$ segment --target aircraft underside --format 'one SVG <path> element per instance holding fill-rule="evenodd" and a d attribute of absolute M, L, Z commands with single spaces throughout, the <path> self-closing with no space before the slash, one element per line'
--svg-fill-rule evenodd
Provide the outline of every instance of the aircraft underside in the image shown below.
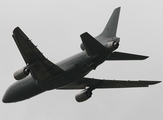
<path fill-rule="evenodd" d="M 75 89 L 83 89 L 80 93 L 75 96 L 76 102 L 82 102 L 88 99 L 92 96 L 92 92 L 94 89 L 113 88 L 118 88 L 141 87 L 147 87 L 151 85 L 159 83 L 161 81 L 148 81 L 140 80 L 136 81 L 112 80 L 106 80 L 102 79 L 90 78 L 84 77 L 92 70 L 94 70 L 101 64 L 105 61 L 114 60 L 144 60 L 148 58 L 148 56 L 139 55 L 121 52 L 115 51 L 119 46 L 120 38 L 116 37 L 116 33 L 119 19 L 120 7 L 114 10 L 106 26 L 101 34 L 94 38 L 90 34 L 86 32 L 80 35 L 82 42 L 80 46 L 83 51 L 70 57 L 60 62 L 55 64 L 46 58 L 40 51 L 25 34 L 19 27 L 15 28 L 12 35 L 19 50 L 26 64 L 23 68 L 19 70 L 14 73 L 14 77 L 17 81 L 8 88 L 3 97 L 3 102 L 6 103 L 16 102 L 24 100 L 30 98 L 48 90 L 58 89 L 62 90 Z"/>

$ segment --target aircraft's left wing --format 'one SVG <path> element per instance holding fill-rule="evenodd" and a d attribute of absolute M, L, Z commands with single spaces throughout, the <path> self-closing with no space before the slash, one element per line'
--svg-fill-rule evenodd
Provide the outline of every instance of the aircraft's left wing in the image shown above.
<path fill-rule="evenodd" d="M 150 85 L 156 84 L 160 82 L 161 81 L 131 81 L 115 80 L 103 80 L 91 78 L 85 78 L 81 79 L 78 81 L 74 83 L 70 84 L 69 85 L 58 88 L 59 89 L 84 89 L 88 87 L 91 87 L 92 89 L 101 88 L 122 88 L 137 87 L 148 87 Z"/>
<path fill-rule="evenodd" d="M 13 33 L 13 37 L 18 47 L 20 52 L 23 57 L 25 62 L 26 62 L 28 68 L 29 68 L 32 75 L 36 80 L 40 82 L 40 81 L 44 81 L 64 71 L 59 67 L 47 59 L 45 57 L 33 43 L 29 39 L 19 27 L 18 27 L 14 29 Z"/>

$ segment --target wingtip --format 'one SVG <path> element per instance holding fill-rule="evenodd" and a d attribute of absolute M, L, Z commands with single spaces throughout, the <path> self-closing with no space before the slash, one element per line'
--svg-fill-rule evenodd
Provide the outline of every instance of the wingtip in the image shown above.
<path fill-rule="evenodd" d="M 20 31 L 21 29 L 17 26 L 13 31 L 13 33 L 16 31 Z"/>
<path fill-rule="evenodd" d="M 162 81 L 151 81 L 151 85 L 157 84 L 161 82 Z"/>
<path fill-rule="evenodd" d="M 145 60 L 149 58 L 149 56 L 139 55 L 138 61 L 139 60 Z"/>
<path fill-rule="evenodd" d="M 81 34 L 80 37 L 81 37 L 85 35 L 89 35 L 89 33 L 87 32 L 85 32 Z"/>
<path fill-rule="evenodd" d="M 120 11 L 121 7 L 118 7 L 114 10 L 119 9 Z"/>
<path fill-rule="evenodd" d="M 161 81 L 156 81 L 156 84 L 159 83 L 163 82 Z"/>
<path fill-rule="evenodd" d="M 20 29 L 18 25 L 14 30 L 16 29 Z"/>
<path fill-rule="evenodd" d="M 144 57 L 143 61 L 144 60 L 149 58 L 149 56 L 144 56 Z"/>

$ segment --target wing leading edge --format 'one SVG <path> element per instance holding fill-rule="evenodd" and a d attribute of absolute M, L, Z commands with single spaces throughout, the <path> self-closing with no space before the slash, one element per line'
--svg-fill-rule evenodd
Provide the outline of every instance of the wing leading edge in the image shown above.
<path fill-rule="evenodd" d="M 36 80 L 40 82 L 40 81 L 44 81 L 64 71 L 59 67 L 47 59 L 45 57 L 31 41 L 24 33 L 19 27 L 18 27 L 14 29 L 13 33 L 13 37 L 24 60 L 29 68 L 32 75 Z"/>
<path fill-rule="evenodd" d="M 149 85 L 153 85 L 158 83 L 162 81 L 131 81 L 115 80 L 105 80 L 90 78 L 83 78 L 78 81 L 74 83 L 70 84 L 69 85 L 58 88 L 59 89 L 84 89 L 88 87 L 95 88 L 93 89 L 99 88 L 97 89 L 104 88 L 124 88 L 139 87 L 148 87 Z"/>
<path fill-rule="evenodd" d="M 33 43 L 29 39 L 19 27 L 15 28 L 13 31 L 13 35 L 12 35 L 18 48 L 19 48 L 19 50 L 23 58 L 26 63 L 26 64 L 30 64 L 42 59 L 46 59 L 45 58 L 42 54 Z"/>

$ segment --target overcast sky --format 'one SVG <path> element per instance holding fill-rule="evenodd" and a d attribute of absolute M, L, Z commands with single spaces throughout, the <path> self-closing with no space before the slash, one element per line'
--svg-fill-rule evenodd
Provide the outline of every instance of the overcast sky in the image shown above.
<path fill-rule="evenodd" d="M 79 36 L 84 32 L 89 32 L 92 36 L 96 36 L 101 33 L 114 9 L 121 6 L 121 10 L 118 27 L 117 36 L 121 38 L 120 46 L 117 51 L 120 51 L 151 56 L 147 60 L 141 61 L 110 61 L 112 62 L 107 61 L 97 68 L 96 71 L 93 71 L 87 76 L 97 78 L 129 80 L 157 80 L 162 81 L 163 75 L 163 13 L 162 0 L 81 0 L 31 0 L 6 0 L 0 3 L 0 53 L 1 57 L 0 68 L 1 81 L 0 86 L 0 97 L 2 98 L 5 91 L 12 83 L 16 82 L 13 77 L 13 73 L 17 70 L 25 66 L 25 64 L 12 38 L 12 32 L 15 27 L 19 26 L 38 47 L 48 59 L 55 63 L 81 51 L 80 46 L 81 41 Z M 162 83 L 145 88 L 113 89 L 95 90 L 91 99 L 82 103 L 77 103 L 74 97 L 81 90 L 75 90 L 65 91 L 57 90 L 49 91 L 25 101 L 12 104 L 5 104 L 0 101 L 0 119 L 3 120 L 46 120 L 125 120 L 163 120 L 163 83 Z"/>

